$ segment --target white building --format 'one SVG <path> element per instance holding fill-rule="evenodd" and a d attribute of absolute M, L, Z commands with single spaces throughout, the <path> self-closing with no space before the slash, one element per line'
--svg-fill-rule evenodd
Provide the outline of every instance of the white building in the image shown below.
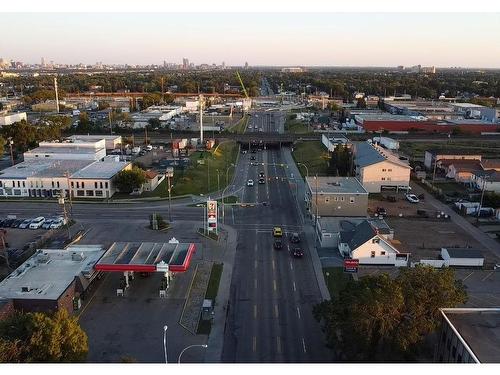
<path fill-rule="evenodd" d="M 113 150 L 121 147 L 122 141 L 122 137 L 117 135 L 74 135 L 67 138 L 71 143 L 79 143 L 98 142 L 104 139 L 105 143 L 105 150 Z"/>
<path fill-rule="evenodd" d="M 486 192 L 491 192 L 500 193 L 500 172 L 493 169 L 491 170 L 478 170 L 472 173 L 472 182 L 473 186 L 479 190 L 483 190 L 483 187 Z"/>
<path fill-rule="evenodd" d="M 340 145 L 346 146 L 350 148 L 352 144 L 351 143 L 348 138 L 342 135 L 333 136 L 324 134 L 322 134 L 322 144 L 326 147 L 329 152 L 333 152 L 339 144 Z"/>
<path fill-rule="evenodd" d="M 399 267 L 403 266 L 407 266 L 409 258 L 409 253 L 401 253 L 390 243 L 394 232 L 384 233 L 380 230 L 368 220 L 364 220 L 351 231 L 342 231 L 340 234 L 339 247 L 339 251 L 342 256 L 354 259 L 358 259 L 360 264 L 375 265 L 391 265 Z"/>
<path fill-rule="evenodd" d="M 22 121 L 22 120 L 27 121 L 27 119 L 26 112 L 16 112 L 18 113 L 14 113 L 4 114 L 0 115 L 0 126 L 5 126 L 10 125 L 17 122 Z"/>
<path fill-rule="evenodd" d="M 409 185 L 411 167 L 404 161 L 400 160 L 398 156 L 387 150 L 379 146 L 366 142 L 354 142 L 353 146 L 355 158 L 355 166 L 356 176 L 369 193 L 378 193 L 385 189 L 404 190 L 409 190 Z"/>
<path fill-rule="evenodd" d="M 120 162 L 118 156 L 106 156 L 105 139 L 94 142 L 78 143 L 54 143 L 42 142 L 40 147 L 25 153 L 23 162 L 0 171 L 0 196 L 9 197 L 49 197 L 60 196 L 62 189 L 67 196 L 71 192 L 72 196 L 84 198 L 88 197 L 107 198 L 111 197 L 116 191 L 113 180 L 114 176 L 121 171 L 132 168 L 129 162 Z"/>

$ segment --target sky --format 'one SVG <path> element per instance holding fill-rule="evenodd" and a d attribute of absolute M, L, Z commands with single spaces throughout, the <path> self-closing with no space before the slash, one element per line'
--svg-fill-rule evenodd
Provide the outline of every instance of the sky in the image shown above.
<path fill-rule="evenodd" d="M 443 67 L 459 66 L 463 67 L 500 68 L 500 13 L 263 13 L 29 13 L 11 13 L 0 22 L 0 58 L 38 64 L 43 56 L 46 62 L 91 64 L 101 61 L 106 64 L 161 64 L 165 61 L 180 64 L 185 56 L 194 64 L 207 63 L 242 65 L 247 61 L 250 66 L 264 65 L 269 66 L 410 66 L 415 65 Z"/>

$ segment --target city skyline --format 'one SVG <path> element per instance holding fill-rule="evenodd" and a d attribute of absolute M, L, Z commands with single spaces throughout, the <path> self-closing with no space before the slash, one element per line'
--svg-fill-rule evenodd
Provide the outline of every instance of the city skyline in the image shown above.
<path fill-rule="evenodd" d="M 500 68 L 500 48 L 494 37 L 500 34 L 500 14 L 402 13 L 315 13 L 299 14 L 277 13 L 193 14 L 182 13 L 140 14 L 67 13 L 62 18 L 60 13 L 17 13 L 0 24 L 0 30 L 4 35 L 14 28 L 20 17 L 31 27 L 24 30 L 16 30 L 15 37 L 7 38 L 0 49 L 0 57 L 17 60 L 30 64 L 39 64 L 43 56 L 46 63 L 51 61 L 62 64 L 96 64 L 162 65 L 164 61 L 182 65 L 182 59 L 187 58 L 195 64 L 220 64 L 224 61 L 227 66 L 243 66 L 247 60 L 250 66 L 365 66 L 384 67 L 420 65 L 424 66 L 478 68 Z M 30 30 L 37 30 L 37 38 L 33 38 Z M 88 28 L 89 24 L 98 24 L 99 28 Z"/>

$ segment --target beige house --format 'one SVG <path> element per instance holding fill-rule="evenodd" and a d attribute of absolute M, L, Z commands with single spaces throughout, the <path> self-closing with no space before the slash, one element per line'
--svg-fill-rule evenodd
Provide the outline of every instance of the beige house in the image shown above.
<path fill-rule="evenodd" d="M 165 175 L 161 175 L 156 172 L 152 170 L 149 170 L 145 172 L 146 181 L 143 185 L 143 191 L 154 191 L 158 186 L 165 178 Z"/>
<path fill-rule="evenodd" d="M 385 189 L 398 190 L 409 190 L 409 185 L 411 168 L 408 163 L 399 159 L 399 157 L 386 149 L 368 142 L 355 142 L 353 146 L 354 151 L 356 176 L 368 193 L 378 193 Z"/>

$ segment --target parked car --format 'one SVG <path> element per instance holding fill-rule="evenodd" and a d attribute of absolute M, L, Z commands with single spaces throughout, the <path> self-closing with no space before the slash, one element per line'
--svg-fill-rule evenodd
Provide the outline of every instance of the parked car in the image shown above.
<path fill-rule="evenodd" d="M 290 253 L 293 257 L 298 258 L 302 258 L 304 254 L 302 249 L 298 247 L 295 247 L 290 249 Z"/>
<path fill-rule="evenodd" d="M 405 197 L 410 203 L 419 203 L 419 200 L 417 196 L 413 194 L 406 194 Z"/>
<path fill-rule="evenodd" d="M 250 160 L 256 160 L 256 157 L 255 156 L 251 156 Z"/>
<path fill-rule="evenodd" d="M 251 179 L 250 178 L 247 182 L 247 186 L 254 186 L 254 181 Z"/>
<path fill-rule="evenodd" d="M 25 219 L 19 226 L 20 229 L 25 229 L 29 228 L 30 222 L 31 224 L 32 219 Z"/>
<path fill-rule="evenodd" d="M 265 184 L 265 179 L 263 178 L 259 178 L 259 179 L 258 183 L 261 184 Z"/>
<path fill-rule="evenodd" d="M 50 227 L 52 223 L 55 219 L 53 218 L 48 218 L 50 219 L 46 219 L 42 226 L 43 229 L 50 229 Z"/>
<path fill-rule="evenodd" d="M 38 229 L 44 224 L 45 220 L 45 218 L 41 216 L 42 217 L 38 217 L 34 219 L 33 219 L 29 226 L 30 229 Z"/>
<path fill-rule="evenodd" d="M 281 239 L 275 239 L 274 243 L 273 244 L 274 249 L 278 250 L 282 248 L 282 243 Z"/>
<path fill-rule="evenodd" d="M 11 228 L 18 228 L 20 224 L 25 220 L 22 219 L 17 219 L 11 224 Z"/>
<path fill-rule="evenodd" d="M 259 178 L 265 178 L 265 176 L 264 172 L 260 171 L 262 172 L 259 172 Z"/>
<path fill-rule="evenodd" d="M 142 189 L 140 188 L 136 188 L 128 195 L 137 196 L 142 194 Z"/>
<path fill-rule="evenodd" d="M 383 207 L 377 207 L 376 210 L 376 214 L 379 216 L 387 216 L 387 212 L 385 208 Z"/>
<path fill-rule="evenodd" d="M 59 217 L 52 221 L 52 222 L 50 225 L 50 229 L 56 229 L 61 227 L 66 224 L 66 219 L 63 217 Z"/>
<path fill-rule="evenodd" d="M 11 227 L 11 226 L 15 221 L 17 219 L 6 219 L 3 224 L 3 227 L 7 228 Z"/>
<path fill-rule="evenodd" d="M 282 237 L 283 234 L 282 231 L 281 227 L 274 227 L 273 230 L 273 236 L 276 237 Z"/>
<path fill-rule="evenodd" d="M 293 243 L 299 243 L 300 241 L 300 237 L 298 233 L 292 233 L 290 237 L 290 242 Z"/>

